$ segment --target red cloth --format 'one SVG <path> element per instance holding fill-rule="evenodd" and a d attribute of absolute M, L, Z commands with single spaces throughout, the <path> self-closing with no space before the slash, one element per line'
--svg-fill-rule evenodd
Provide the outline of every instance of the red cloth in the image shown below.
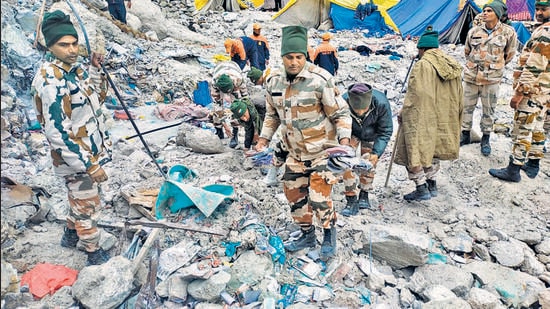
<path fill-rule="evenodd" d="M 48 263 L 41 263 L 43 264 L 38 264 L 31 270 L 24 274 L 21 279 L 21 286 L 28 285 L 31 293 L 36 297 L 40 299 L 49 293 L 52 294 L 63 286 L 70 286 L 77 280 L 78 271 L 61 265 L 55 265 Z"/>

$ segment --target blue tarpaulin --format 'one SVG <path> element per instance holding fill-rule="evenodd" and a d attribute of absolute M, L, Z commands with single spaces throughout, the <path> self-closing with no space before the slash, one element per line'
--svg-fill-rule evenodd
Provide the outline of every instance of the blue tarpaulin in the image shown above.
<path fill-rule="evenodd" d="M 358 18 L 354 18 L 355 11 L 333 3 L 330 3 L 330 11 L 329 15 L 332 20 L 333 24 L 335 30 L 344 30 L 349 29 L 368 30 L 368 36 L 381 37 L 389 33 L 395 33 L 385 22 L 384 19 L 379 11 L 375 11 L 371 13 L 362 20 Z"/>

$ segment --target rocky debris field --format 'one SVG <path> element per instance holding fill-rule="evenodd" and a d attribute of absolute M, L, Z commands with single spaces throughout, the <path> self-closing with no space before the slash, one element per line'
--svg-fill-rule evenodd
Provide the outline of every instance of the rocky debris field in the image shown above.
<path fill-rule="evenodd" d="M 273 13 L 250 9 L 237 12 L 212 11 L 195 15 L 188 1 L 135 1 L 128 13 L 128 28 L 120 27 L 102 13 L 103 2 L 74 2 L 94 47 L 101 43 L 96 33 L 104 33 L 107 56 L 106 65 L 140 132 L 166 127 L 143 135 L 145 146 L 126 117 L 114 92 L 106 104 L 114 119 L 110 123 L 114 144 L 114 160 L 106 169 L 110 179 L 102 185 L 102 245 L 113 257 L 104 265 L 86 267 L 85 252 L 59 246 L 68 205 L 63 182 L 51 172 L 47 143 L 32 121 L 29 92 L 30 83 L 44 51 L 33 47 L 34 32 L 40 12 L 40 2 L 2 0 L 2 249 L 1 286 L 2 308 L 351 308 L 550 308 L 550 159 L 543 159 L 538 177 L 529 180 L 523 173 L 521 183 L 505 183 L 490 176 L 487 169 L 506 166 L 511 145 L 509 135 L 513 116 L 507 102 L 510 96 L 512 64 L 508 66 L 500 92 L 495 133 L 491 135 L 492 155 L 483 157 L 478 143 L 462 146 L 459 160 L 443 162 L 438 178 L 439 196 L 423 202 L 405 202 L 401 196 L 415 189 L 402 166 L 393 165 L 385 187 L 395 134 L 378 164 L 370 208 L 353 217 L 338 216 L 338 255 L 327 262 L 319 260 L 319 247 L 290 254 L 281 249 L 281 242 L 297 235 L 281 185 L 269 187 L 262 182 L 268 166 L 260 166 L 242 150 L 243 129 L 237 149 L 228 148 L 229 139 L 219 140 L 204 122 L 200 108 L 193 113 L 187 111 L 198 81 L 209 81 L 211 69 L 224 54 L 223 39 L 251 34 L 252 23 L 259 22 L 272 50 L 271 66 L 280 66 L 280 25 L 271 19 Z M 399 110 L 407 71 L 416 52 L 415 43 L 390 35 L 377 39 L 357 30 L 336 32 L 331 43 L 339 48 L 340 69 L 336 81 L 342 90 L 353 81 L 365 81 L 380 90 L 386 90 L 395 113 Z M 229 191 L 221 201 L 171 210 L 156 203 L 161 188 L 173 179 L 161 176 L 170 171 L 192 171 L 192 177 L 179 178 L 183 190 L 200 191 L 215 185 Z M 364 44 L 374 51 L 389 49 L 402 56 L 399 60 L 380 53 L 363 56 L 348 48 Z M 38 270 L 68 281 L 47 286 L 42 282 L 29 280 Z M 338 213 L 345 207 L 342 182 L 334 186 L 333 199 Z M 440 47 L 463 63 L 463 45 L 447 45 Z M 59 8 L 70 14 L 67 3 L 46 1 L 46 9 Z M 310 29 L 310 43 L 316 45 L 320 40 L 321 30 Z M 262 88 L 249 84 L 254 100 L 262 100 Z M 322 241 L 322 231 L 317 227 L 317 239 Z"/>

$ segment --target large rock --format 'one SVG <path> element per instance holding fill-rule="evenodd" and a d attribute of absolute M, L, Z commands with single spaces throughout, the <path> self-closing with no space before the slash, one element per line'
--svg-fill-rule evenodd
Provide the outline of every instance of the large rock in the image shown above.
<path fill-rule="evenodd" d="M 457 267 L 445 264 L 438 264 L 436 265 L 427 265 L 416 268 L 416 269 L 410 281 L 410 287 L 412 291 L 419 293 L 430 285 L 440 285 L 447 288 L 460 297 L 464 297 L 473 285 L 474 279 L 471 273 Z"/>
<path fill-rule="evenodd" d="M 482 286 L 486 289 L 497 291 L 508 304 L 517 307 L 529 307 L 538 301 L 538 293 L 545 288 L 544 283 L 539 279 L 528 274 L 505 267 L 493 263 L 481 261 L 476 261 L 469 264 L 464 265 L 463 269 L 472 273 Z"/>
<path fill-rule="evenodd" d="M 78 299 L 85 308 L 114 308 L 123 303 L 132 291 L 134 278 L 133 269 L 133 265 L 131 261 L 121 256 L 115 256 L 104 264 L 86 267 L 81 270 L 76 281 L 73 286 L 73 296 Z"/>
<path fill-rule="evenodd" d="M 396 269 L 412 266 L 418 266 L 423 265 L 427 261 L 428 253 L 431 244 L 431 240 L 428 236 L 403 229 L 397 226 L 390 227 L 378 225 L 370 225 L 364 227 L 362 243 L 363 243 L 363 251 L 368 252 L 372 245 L 372 254 L 374 258 L 380 261 L 384 261 L 389 265 Z"/>

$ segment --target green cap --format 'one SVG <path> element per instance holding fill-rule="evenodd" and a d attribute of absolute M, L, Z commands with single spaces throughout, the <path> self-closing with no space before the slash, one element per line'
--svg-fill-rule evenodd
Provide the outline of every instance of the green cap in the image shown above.
<path fill-rule="evenodd" d="M 493 1 L 493 2 L 485 4 L 483 7 L 484 10 L 486 7 L 490 7 L 495 13 L 499 19 L 501 18 L 507 9 L 506 5 L 502 2 L 498 1 Z"/>
<path fill-rule="evenodd" d="M 263 73 L 262 71 L 255 67 L 252 67 L 250 71 L 248 72 L 247 77 L 254 83 L 255 83 L 262 77 Z"/>
<path fill-rule="evenodd" d="M 417 48 L 439 48 L 438 31 L 434 31 L 432 27 L 428 26 L 426 30 L 421 36 L 417 44 Z"/>
<path fill-rule="evenodd" d="M 56 43 L 60 38 L 66 35 L 70 35 L 78 39 L 78 34 L 71 21 L 69 16 L 64 14 L 61 10 L 57 10 L 52 12 L 48 12 L 44 14 L 44 18 L 42 22 L 42 32 L 44 36 L 46 46 L 50 47 Z"/>
<path fill-rule="evenodd" d="M 234 87 L 233 82 L 230 77 L 226 74 L 222 74 L 218 79 L 216 83 L 216 85 L 222 93 L 229 93 L 233 88 Z"/>
<path fill-rule="evenodd" d="M 543 6 L 550 7 L 550 1 L 546 0 L 548 1 L 536 1 L 535 3 L 536 7 L 537 5 L 539 6 Z"/>
<path fill-rule="evenodd" d="M 281 55 L 283 56 L 289 53 L 301 53 L 307 56 L 307 29 L 302 26 L 287 26 L 282 29 Z"/>
<path fill-rule="evenodd" d="M 240 100 L 234 100 L 230 107 L 230 109 L 232 112 L 235 118 L 237 118 L 237 119 L 243 116 L 245 113 L 247 109 L 247 106 L 245 102 Z"/>

